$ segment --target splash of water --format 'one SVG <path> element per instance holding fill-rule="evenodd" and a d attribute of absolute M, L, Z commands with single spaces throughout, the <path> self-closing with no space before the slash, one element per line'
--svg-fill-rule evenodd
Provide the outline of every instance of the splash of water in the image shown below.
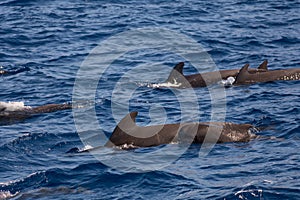
<path fill-rule="evenodd" d="M 19 192 L 13 193 L 12 193 L 9 191 L 0 191 L 0 200 L 3 200 L 11 198 L 17 195 L 18 193 Z"/>
<path fill-rule="evenodd" d="M 150 84 L 147 85 L 147 87 L 158 88 L 164 87 L 169 88 L 170 87 L 174 88 L 182 86 L 181 85 L 181 84 L 166 82 L 164 83 Z"/>
<path fill-rule="evenodd" d="M 232 86 L 235 81 L 235 78 L 230 76 L 230 78 L 229 76 L 226 80 L 222 80 L 221 83 L 222 85 L 227 86 Z"/>
<path fill-rule="evenodd" d="M 0 111 L 18 111 L 26 109 L 30 109 L 31 108 L 30 106 L 26 106 L 25 107 L 24 102 L 0 102 Z"/>

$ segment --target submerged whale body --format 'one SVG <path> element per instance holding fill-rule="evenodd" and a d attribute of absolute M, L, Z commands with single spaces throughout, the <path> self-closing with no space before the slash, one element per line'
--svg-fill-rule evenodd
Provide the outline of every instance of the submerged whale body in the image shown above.
<path fill-rule="evenodd" d="M 171 143 L 189 142 L 193 143 L 214 142 L 220 143 L 229 142 L 247 142 L 258 136 L 250 132 L 254 127 L 250 124 L 236 124 L 225 122 L 190 123 L 156 125 L 143 127 L 136 125 L 135 120 L 138 112 L 132 112 L 127 115 L 119 122 L 105 146 L 109 147 L 118 146 L 131 145 L 135 147 L 148 147 Z"/>
<path fill-rule="evenodd" d="M 185 75 L 183 73 L 184 62 L 180 62 L 173 68 L 166 82 L 169 83 L 176 85 L 176 87 L 180 88 L 201 87 L 205 87 L 209 85 L 216 84 L 231 77 L 235 79 L 237 75 L 238 75 L 240 70 L 239 69 L 227 70 L 223 70 L 204 73 L 199 74 Z M 266 59 L 262 64 L 259 65 L 257 69 L 249 69 L 249 73 L 251 73 L 264 72 L 268 70 L 267 67 L 268 63 Z"/>
<path fill-rule="evenodd" d="M 273 70 L 259 71 L 255 73 L 250 73 L 249 70 L 249 64 L 245 64 L 241 69 L 236 77 L 234 84 L 237 85 L 249 84 L 266 82 L 277 81 L 285 81 L 296 80 L 300 80 L 300 68 L 296 68 L 277 70 Z"/>
<path fill-rule="evenodd" d="M 0 102 L 0 124 L 8 124 L 23 120 L 27 118 L 31 117 L 37 114 L 48 113 L 57 111 L 61 110 L 72 109 L 72 105 L 70 104 L 49 104 L 32 108 L 32 107 L 28 106 L 24 106 L 23 102 L 10 102 L 8 103 L 4 102 Z"/>
<path fill-rule="evenodd" d="M 12 68 L 8 70 L 7 69 L 3 69 L 2 65 L 1 67 L 0 65 L 0 73 L 1 77 L 3 75 L 12 75 L 27 71 L 31 70 L 28 68 L 30 67 L 28 67 Z"/>

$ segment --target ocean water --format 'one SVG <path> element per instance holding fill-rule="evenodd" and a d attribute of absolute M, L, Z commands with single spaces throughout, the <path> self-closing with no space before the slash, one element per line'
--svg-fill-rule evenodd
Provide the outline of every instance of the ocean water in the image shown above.
<path fill-rule="evenodd" d="M 233 0 L 201 1 L 165 1 L 161 0 L 123 1 L 100 1 L 78 0 L 74 1 L 2 0 L 0 4 L 0 67 L 9 73 L 0 76 L 0 102 L 20 102 L 33 107 L 50 103 L 64 103 L 74 101 L 74 84 L 91 52 L 99 45 L 108 54 L 95 54 L 99 62 L 108 60 L 119 47 L 127 44 L 130 50 L 115 58 L 102 73 L 98 74 L 101 66 L 94 67 L 95 73 L 93 77 L 85 77 L 90 85 L 96 85 L 95 96 L 73 102 L 79 115 L 84 117 L 94 110 L 96 114 L 96 120 L 102 131 L 92 129 L 95 122 L 81 134 L 76 123 L 76 113 L 69 110 L 37 115 L 22 121 L 0 126 L 0 199 L 227 199 L 300 199 L 300 157 L 299 153 L 300 123 L 299 107 L 300 92 L 299 81 L 263 83 L 252 85 L 230 87 L 219 91 L 216 87 L 179 90 L 151 87 L 151 83 L 159 83 L 165 80 L 176 63 L 185 61 L 184 74 L 195 73 L 192 56 L 183 57 L 181 53 L 192 49 L 193 43 L 183 44 L 185 37 L 197 43 L 207 52 L 214 64 L 203 66 L 203 70 L 240 68 L 248 62 L 254 68 L 267 58 L 270 69 L 299 68 L 300 62 L 300 1 L 237 1 Z M 111 134 L 119 120 L 129 111 L 139 111 L 137 123 L 142 126 L 150 124 L 177 123 L 183 121 L 208 121 L 214 119 L 240 123 L 248 123 L 264 128 L 258 133 L 268 139 L 254 139 L 248 143 L 234 143 L 216 144 L 203 155 L 198 153 L 206 148 L 200 145 L 183 146 L 175 144 L 125 151 L 118 149 L 101 148 L 108 138 L 102 136 Z M 168 51 L 151 45 L 170 39 L 161 37 L 164 33 L 174 33 L 176 42 L 169 46 Z M 135 49 L 130 49 L 131 36 L 119 41 L 123 44 L 104 43 L 115 37 L 121 37 L 133 30 Z M 139 38 L 141 30 L 152 30 L 151 34 Z M 85 149 L 97 146 L 101 147 L 89 154 Z M 146 40 L 150 46 L 144 50 L 140 45 Z"/>

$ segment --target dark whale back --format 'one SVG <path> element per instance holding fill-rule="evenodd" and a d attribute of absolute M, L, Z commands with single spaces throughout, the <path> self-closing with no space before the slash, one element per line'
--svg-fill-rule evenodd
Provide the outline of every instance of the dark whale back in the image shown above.
<path fill-rule="evenodd" d="M 34 108 L 30 108 L 26 107 L 23 109 L 12 111 L 6 110 L 5 107 L 1 107 L 0 110 L 0 124 L 2 125 L 9 124 L 24 120 L 34 115 L 39 114 L 53 112 L 61 110 L 72 109 L 72 104 L 49 104 L 47 105 L 39 106 Z"/>
<path fill-rule="evenodd" d="M 157 145 L 170 143 L 174 138 L 179 128 L 179 124 L 172 124 L 160 125 L 144 127 L 137 126 L 135 122 L 136 117 L 139 112 L 131 112 L 122 119 L 115 128 L 108 142 L 105 146 L 120 146 L 125 144 L 137 146 L 142 147 L 153 146 L 157 146 Z"/>
<path fill-rule="evenodd" d="M 249 64 L 245 64 L 240 70 L 237 76 L 234 84 L 238 85 L 255 83 L 264 82 L 276 81 L 285 80 L 300 80 L 300 68 L 287 69 L 281 70 L 274 70 L 258 71 L 254 73 L 249 72 Z"/>
<path fill-rule="evenodd" d="M 200 87 L 204 87 L 213 84 L 215 84 L 223 80 L 225 80 L 229 77 L 234 77 L 234 78 L 239 74 L 240 70 L 238 69 L 228 70 L 224 70 L 195 74 L 189 75 L 185 75 L 183 74 L 184 62 L 178 62 L 172 70 L 166 81 L 166 83 L 171 83 L 177 85 L 177 87 L 181 88 Z M 249 73 L 264 72 L 268 70 L 267 66 L 268 62 L 266 59 L 264 62 L 259 65 L 257 69 L 249 69 Z"/>
<path fill-rule="evenodd" d="M 132 145 L 138 147 L 146 147 L 155 146 L 163 144 L 182 142 L 194 143 L 213 142 L 221 143 L 224 142 L 247 142 L 251 139 L 255 137 L 255 135 L 251 134 L 250 130 L 253 126 L 249 124 L 236 124 L 224 122 L 193 123 L 169 124 L 149 126 L 141 127 L 135 124 L 135 120 L 138 113 L 136 112 L 131 112 L 122 119 L 115 128 L 109 140 L 104 146 L 110 147 L 115 146 Z"/>
<path fill-rule="evenodd" d="M 46 104 L 48 105 L 39 106 L 31 109 L 33 110 L 29 111 L 32 112 L 34 114 L 42 113 L 46 113 L 55 112 L 61 110 L 72 109 L 72 104 Z"/>

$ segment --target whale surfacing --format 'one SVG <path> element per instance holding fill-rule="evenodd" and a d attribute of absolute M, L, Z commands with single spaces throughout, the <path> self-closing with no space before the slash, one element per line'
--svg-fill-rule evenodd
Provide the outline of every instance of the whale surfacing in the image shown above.
<path fill-rule="evenodd" d="M 170 74 L 166 82 L 167 83 L 171 83 L 169 87 L 172 87 L 172 83 L 178 88 L 188 88 L 205 87 L 213 84 L 222 83 L 226 86 L 231 85 L 238 85 L 258 83 L 265 82 L 277 81 L 281 81 L 300 80 L 300 68 L 285 69 L 277 70 L 268 70 L 268 61 L 266 60 L 258 66 L 257 69 L 249 68 L 249 64 L 244 65 L 241 69 L 225 70 L 215 71 L 211 72 L 188 75 L 184 75 L 183 72 L 184 63 L 182 62 L 178 63 L 173 69 Z M 229 81 L 233 79 L 235 81 Z"/>
<path fill-rule="evenodd" d="M 131 112 L 122 119 L 115 128 L 109 140 L 105 145 L 108 147 L 130 145 L 138 147 L 148 147 L 171 143 L 189 142 L 193 143 L 214 142 L 218 143 L 231 142 L 247 142 L 256 137 L 256 134 L 251 133 L 251 129 L 254 128 L 251 124 L 236 124 L 224 122 L 183 123 L 158 125 L 141 127 L 136 124 L 135 121 L 138 112 Z"/>
<path fill-rule="evenodd" d="M 236 77 L 234 84 L 237 85 L 249 84 L 266 82 L 277 81 L 285 81 L 300 80 L 300 68 L 296 68 L 277 70 L 273 70 L 259 71 L 255 73 L 250 73 L 249 70 L 249 64 L 245 64 L 240 70 Z"/>
<path fill-rule="evenodd" d="M 25 119 L 37 114 L 47 113 L 54 112 L 61 110 L 72 109 L 72 104 L 49 104 L 36 107 L 24 106 L 24 102 L 10 102 L 8 103 L 4 102 L 0 102 L 0 124 L 8 124 L 19 121 L 25 120 Z"/>
<path fill-rule="evenodd" d="M 184 75 L 183 72 L 184 62 L 180 62 L 173 68 L 166 82 L 167 83 L 175 84 L 176 86 L 177 87 L 182 88 L 186 88 L 205 87 L 209 85 L 216 84 L 231 77 L 236 78 L 236 77 L 239 73 L 240 69 L 224 70 L 217 71 L 188 75 Z M 268 62 L 266 59 L 264 62 L 259 65 L 257 69 L 249 69 L 249 73 L 253 73 L 264 72 L 268 70 L 267 66 Z"/>

